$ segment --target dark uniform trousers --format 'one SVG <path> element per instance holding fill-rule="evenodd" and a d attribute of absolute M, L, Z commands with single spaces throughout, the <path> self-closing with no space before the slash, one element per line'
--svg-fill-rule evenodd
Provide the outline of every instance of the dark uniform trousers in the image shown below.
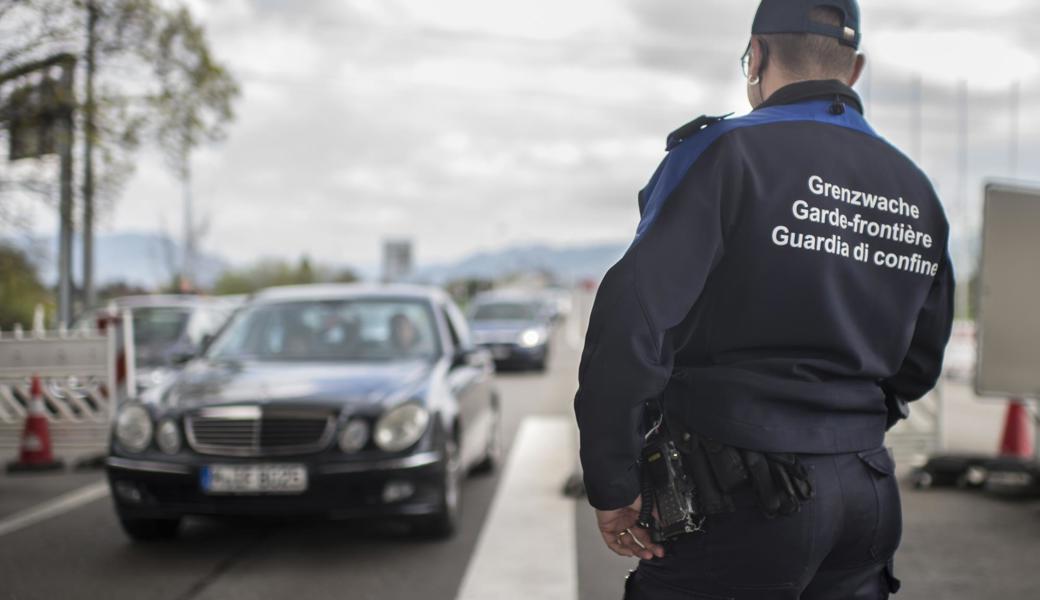
<path fill-rule="evenodd" d="M 733 492 L 735 512 L 707 517 L 704 533 L 687 535 L 665 545 L 666 557 L 641 562 L 626 583 L 626 600 L 732 599 L 873 600 L 888 598 L 900 585 L 893 572 L 892 557 L 900 541 L 902 524 L 900 500 L 893 459 L 884 447 L 872 451 L 827 455 L 798 455 L 814 484 L 815 497 L 803 503 L 800 512 L 768 519 L 757 506 L 750 486 Z"/>

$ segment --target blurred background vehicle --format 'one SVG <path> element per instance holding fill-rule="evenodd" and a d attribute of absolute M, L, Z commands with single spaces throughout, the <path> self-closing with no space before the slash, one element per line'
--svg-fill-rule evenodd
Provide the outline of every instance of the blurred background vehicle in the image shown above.
<path fill-rule="evenodd" d="M 470 304 L 469 321 L 475 343 L 489 350 L 497 366 L 529 368 L 539 371 L 545 371 L 550 350 L 551 327 L 559 311 L 556 304 L 541 293 L 522 291 L 493 291 L 477 295 Z"/>
<path fill-rule="evenodd" d="M 433 288 L 402 286 L 312 285 L 277 288 L 262 292 L 244 306 L 199 357 L 166 384 L 122 408 L 117 416 L 107 469 L 116 511 L 128 536 L 140 540 L 173 537 L 185 515 L 276 515 L 313 514 L 340 517 L 406 517 L 418 533 L 444 537 L 456 530 L 461 480 L 468 471 L 494 468 L 500 456 L 500 413 L 490 356 L 472 344 L 464 317 L 445 293 Z"/>
<path fill-rule="evenodd" d="M 557 322 L 567 317 L 572 313 L 573 307 L 572 291 L 564 287 L 548 287 L 543 292 L 551 311 L 553 321 Z"/>
<path fill-rule="evenodd" d="M 73 328 L 96 328 L 100 320 L 121 315 L 124 310 L 130 310 L 132 318 L 137 390 L 140 393 L 160 383 L 182 364 L 199 352 L 244 300 L 242 296 L 210 297 L 187 295 L 143 295 L 117 298 L 104 307 L 86 311 L 74 324 Z"/>

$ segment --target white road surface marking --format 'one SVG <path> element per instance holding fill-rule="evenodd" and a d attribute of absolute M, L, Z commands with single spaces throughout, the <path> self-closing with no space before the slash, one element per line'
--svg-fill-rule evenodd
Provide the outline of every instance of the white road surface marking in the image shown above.
<path fill-rule="evenodd" d="M 572 294 L 572 309 L 570 314 L 567 319 L 565 336 L 565 340 L 571 348 L 580 352 L 583 346 L 585 332 L 588 326 L 591 309 L 594 299 L 594 295 L 588 292 L 581 291 Z"/>
<path fill-rule="evenodd" d="M 569 347 L 574 350 L 580 350 L 582 342 L 580 329 L 581 325 L 578 321 L 577 315 L 573 315 L 567 319 L 565 339 Z"/>
<path fill-rule="evenodd" d="M 570 600 L 578 597 L 574 500 L 564 497 L 560 489 L 572 469 L 573 439 L 571 423 L 564 417 L 527 417 L 522 423 L 483 529 L 461 585 L 457 600 Z"/>
<path fill-rule="evenodd" d="M 44 503 L 36 507 L 22 511 L 0 521 L 0 536 L 6 535 L 37 523 L 63 514 L 107 496 L 109 491 L 107 482 L 99 482 L 94 484 L 88 485 Z"/>

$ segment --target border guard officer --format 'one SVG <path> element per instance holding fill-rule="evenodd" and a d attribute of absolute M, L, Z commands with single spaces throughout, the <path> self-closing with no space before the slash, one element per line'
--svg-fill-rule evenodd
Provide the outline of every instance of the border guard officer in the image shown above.
<path fill-rule="evenodd" d="M 901 536 L 901 511 L 893 459 L 883 445 L 886 429 L 908 414 L 907 405 L 927 393 L 938 379 L 953 316 L 954 279 L 947 248 L 950 226 L 926 174 L 869 126 L 853 86 L 862 71 L 860 16 L 857 0 L 761 0 L 743 62 L 752 112 L 739 118 L 701 117 L 668 136 L 666 157 L 639 196 L 641 219 L 632 245 L 605 276 L 596 297 L 579 370 L 579 388 L 575 400 L 586 489 L 606 544 L 618 554 L 642 558 L 626 585 L 629 600 L 695 598 L 875 600 L 898 590 L 892 561 Z M 665 433 L 661 452 L 643 447 Z M 678 531 L 660 527 L 678 521 Z"/>

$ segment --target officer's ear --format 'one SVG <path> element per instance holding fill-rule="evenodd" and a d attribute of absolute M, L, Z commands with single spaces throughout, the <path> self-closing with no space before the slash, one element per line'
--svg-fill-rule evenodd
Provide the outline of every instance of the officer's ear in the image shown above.
<path fill-rule="evenodd" d="M 863 53 L 857 53 L 852 73 L 848 82 L 849 87 L 854 86 L 861 76 L 866 63 L 866 59 Z"/>
<path fill-rule="evenodd" d="M 747 49 L 747 78 L 746 82 L 747 96 L 749 103 L 753 108 L 757 108 L 764 100 L 765 96 L 762 89 L 762 79 L 767 60 L 767 48 L 764 42 L 758 36 L 752 36 Z"/>
<path fill-rule="evenodd" d="M 749 48 L 748 76 L 749 80 L 756 81 L 760 80 L 763 74 L 762 72 L 765 67 L 766 50 L 764 44 L 760 38 L 756 36 L 751 37 Z"/>

